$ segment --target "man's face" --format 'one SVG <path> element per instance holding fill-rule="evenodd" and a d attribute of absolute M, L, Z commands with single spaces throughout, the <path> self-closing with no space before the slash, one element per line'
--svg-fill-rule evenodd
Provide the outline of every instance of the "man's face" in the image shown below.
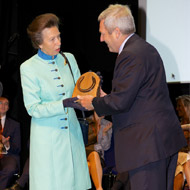
<path fill-rule="evenodd" d="M 117 43 L 117 39 L 114 31 L 110 34 L 106 28 L 104 24 L 104 20 L 101 20 L 99 25 L 100 39 L 101 42 L 105 42 L 106 43 L 108 47 L 110 52 L 113 52 L 118 53 L 119 49 Z"/>
<path fill-rule="evenodd" d="M 6 115 L 7 110 L 8 112 L 9 107 L 9 103 L 8 99 L 1 97 L 0 98 L 0 114 L 1 116 Z"/>

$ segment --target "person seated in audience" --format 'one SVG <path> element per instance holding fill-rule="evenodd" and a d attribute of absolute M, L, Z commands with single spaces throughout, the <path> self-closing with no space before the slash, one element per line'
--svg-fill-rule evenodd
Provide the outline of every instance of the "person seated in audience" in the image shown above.
<path fill-rule="evenodd" d="M 190 145 L 189 141 L 190 137 L 190 95 L 183 95 L 176 98 L 176 100 L 177 104 L 176 109 L 177 110 L 181 125 L 184 132 L 184 135 L 187 141 L 187 147 L 182 148 L 179 153 L 178 156 L 178 160 L 175 174 L 174 183 L 174 190 L 182 190 L 186 179 L 188 187 L 190 187 Z"/>
<path fill-rule="evenodd" d="M 24 188 L 29 181 L 29 156 L 25 162 L 23 170 L 21 175 L 18 180 L 16 180 L 15 184 L 14 184 L 9 188 L 4 189 L 6 190 L 20 190 L 24 189 Z M 27 147 L 29 150 L 29 141 L 28 139 Z"/>
<path fill-rule="evenodd" d="M 189 153 L 181 152 L 179 152 L 178 157 L 178 161 L 175 174 L 174 183 L 174 190 L 182 190 L 184 185 L 185 179 L 187 180 L 187 184 L 189 188 L 190 186 L 190 157 Z"/>
<path fill-rule="evenodd" d="M 181 125 L 188 124 L 190 124 L 190 95 L 183 95 L 176 98 L 177 105 L 176 108 L 180 121 Z"/>
<path fill-rule="evenodd" d="M 22 174 L 18 180 L 17 180 L 15 184 L 14 184 L 9 188 L 4 189 L 6 190 L 20 190 L 24 189 L 24 188 L 29 181 L 29 158 L 28 158 L 25 163 L 24 168 Z"/>
<path fill-rule="evenodd" d="M 103 190 L 102 185 L 103 167 L 105 166 L 104 157 L 104 151 L 108 150 L 109 149 L 111 144 L 112 128 L 112 122 L 111 122 L 107 120 L 103 118 L 105 117 L 98 117 L 96 113 L 94 112 L 92 116 L 88 118 L 89 124 L 89 129 L 88 144 L 86 145 L 87 163 L 88 161 L 89 172 L 92 178 L 92 180 L 96 189 L 97 190 Z"/>
<path fill-rule="evenodd" d="M 7 116 L 7 112 L 9 109 L 9 100 L 5 97 L 0 97 L 0 143 L 2 147 L 0 154 L 0 190 L 2 190 L 9 186 L 13 177 L 14 174 L 19 171 L 19 162 L 20 156 L 19 156 L 21 148 L 20 123 L 8 117 Z"/>

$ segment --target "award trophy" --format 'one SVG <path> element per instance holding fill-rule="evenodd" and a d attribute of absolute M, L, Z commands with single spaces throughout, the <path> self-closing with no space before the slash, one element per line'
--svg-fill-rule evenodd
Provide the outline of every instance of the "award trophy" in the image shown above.
<path fill-rule="evenodd" d="M 72 97 L 76 97 L 78 95 L 82 95 L 80 96 L 87 95 L 91 95 L 95 97 L 98 97 L 100 94 L 100 79 L 98 75 L 96 73 L 92 72 L 88 72 L 84 73 L 84 74 L 80 76 L 75 85 L 75 86 Z"/>

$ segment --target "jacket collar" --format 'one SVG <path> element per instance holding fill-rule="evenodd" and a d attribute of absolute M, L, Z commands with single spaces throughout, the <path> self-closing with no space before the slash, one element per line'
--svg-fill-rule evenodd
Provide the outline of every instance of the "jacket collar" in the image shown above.
<path fill-rule="evenodd" d="M 141 38 L 136 34 L 133 35 L 129 38 L 125 44 L 123 49 L 127 47 L 126 46 L 132 43 L 138 39 Z"/>
<path fill-rule="evenodd" d="M 38 51 L 38 56 L 45 60 L 52 60 L 56 58 L 57 56 L 58 55 L 53 56 L 45 54 L 43 51 L 42 52 L 40 48 Z"/>

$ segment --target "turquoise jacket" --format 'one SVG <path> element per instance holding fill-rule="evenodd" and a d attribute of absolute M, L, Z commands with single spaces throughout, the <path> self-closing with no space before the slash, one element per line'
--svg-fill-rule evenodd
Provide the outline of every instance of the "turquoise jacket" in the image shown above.
<path fill-rule="evenodd" d="M 73 92 L 74 86 L 73 78 L 70 71 L 68 64 L 65 64 L 65 60 L 61 54 L 59 54 L 52 59 L 52 57 L 45 54 L 39 50 L 38 53 L 23 63 L 20 68 L 24 102 L 27 112 L 31 116 L 30 151 L 30 190 L 82 190 L 89 189 L 91 185 L 82 134 L 76 114 L 73 108 L 64 108 L 62 100 L 71 97 Z M 75 83 L 80 76 L 80 72 L 75 59 L 73 55 L 69 53 L 65 53 L 65 54 L 69 61 L 74 75 Z"/>

